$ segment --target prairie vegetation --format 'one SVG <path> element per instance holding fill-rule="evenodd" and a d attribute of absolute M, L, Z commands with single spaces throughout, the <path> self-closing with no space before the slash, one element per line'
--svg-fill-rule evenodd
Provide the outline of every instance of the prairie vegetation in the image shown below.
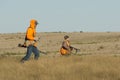
<path fill-rule="evenodd" d="M 40 59 L 37 61 L 34 60 L 32 55 L 29 61 L 24 63 L 25 64 L 20 63 L 20 59 L 24 56 L 26 52 L 26 48 L 18 48 L 17 45 L 19 43 L 23 43 L 24 41 L 24 33 L 4 34 L 0 34 L 1 39 L 0 40 L 0 80 L 120 80 L 120 63 L 119 65 L 120 59 L 120 33 L 116 32 L 104 33 L 106 32 L 98 33 L 86 33 L 88 32 L 79 33 L 73 32 L 75 33 L 38 33 L 38 36 L 42 37 L 41 38 L 38 47 L 41 51 L 44 51 L 48 53 L 48 55 L 45 55 L 41 54 Z M 61 43 L 63 40 L 63 36 L 66 35 L 66 34 L 70 36 L 71 44 L 73 46 L 81 49 L 81 53 L 80 51 L 77 55 L 64 56 L 59 55 L 59 48 L 61 47 Z"/>

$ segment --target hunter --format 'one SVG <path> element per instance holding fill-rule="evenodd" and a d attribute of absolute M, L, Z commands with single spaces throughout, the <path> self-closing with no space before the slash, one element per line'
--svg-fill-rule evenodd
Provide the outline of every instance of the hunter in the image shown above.
<path fill-rule="evenodd" d="M 67 35 L 64 36 L 64 41 L 62 43 L 62 47 L 61 45 L 60 51 L 61 55 L 69 55 L 73 52 L 71 52 L 73 49 L 76 50 L 76 54 L 79 50 L 80 52 L 80 49 L 75 48 L 70 45 L 70 43 L 69 36 Z"/>
<path fill-rule="evenodd" d="M 38 38 L 36 36 L 36 28 L 38 24 L 37 20 L 32 19 L 30 22 L 30 25 L 27 30 L 26 33 L 24 45 L 25 46 L 27 47 L 27 52 L 25 56 L 21 59 L 21 62 L 27 61 L 30 57 L 33 51 L 34 55 L 34 59 L 37 60 L 38 60 L 39 56 L 39 50 L 37 48 L 37 42 Z"/>

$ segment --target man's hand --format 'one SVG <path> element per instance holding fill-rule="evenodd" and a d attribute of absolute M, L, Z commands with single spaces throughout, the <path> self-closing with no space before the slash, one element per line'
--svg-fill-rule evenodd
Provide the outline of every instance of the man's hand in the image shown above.
<path fill-rule="evenodd" d="M 38 37 L 35 37 L 34 40 L 37 41 L 38 39 Z"/>
<path fill-rule="evenodd" d="M 36 37 L 35 36 L 34 41 L 39 41 L 40 38 Z"/>

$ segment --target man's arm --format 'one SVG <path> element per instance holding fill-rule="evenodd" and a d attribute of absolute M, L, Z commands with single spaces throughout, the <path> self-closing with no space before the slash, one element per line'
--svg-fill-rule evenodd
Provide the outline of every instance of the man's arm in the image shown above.
<path fill-rule="evenodd" d="M 68 51 L 72 51 L 70 49 L 70 46 L 66 43 L 68 42 L 63 42 L 62 47 L 68 50 Z"/>

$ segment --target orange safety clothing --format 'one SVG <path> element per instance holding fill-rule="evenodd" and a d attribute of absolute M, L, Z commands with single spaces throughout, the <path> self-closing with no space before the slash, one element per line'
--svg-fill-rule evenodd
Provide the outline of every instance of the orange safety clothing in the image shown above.
<path fill-rule="evenodd" d="M 36 35 L 36 29 L 35 31 L 37 21 L 33 19 L 33 20 L 30 21 L 30 25 L 27 30 L 26 33 L 26 39 L 29 40 L 33 41 Z"/>
<path fill-rule="evenodd" d="M 36 32 L 37 21 L 33 19 L 30 21 L 30 26 L 28 28 L 26 32 L 26 38 L 24 39 L 28 40 L 26 42 L 27 46 L 33 44 L 36 46 L 36 42 L 33 40 L 35 40 Z"/>
<path fill-rule="evenodd" d="M 69 51 L 63 48 L 61 48 L 60 51 L 61 54 L 64 55 L 69 53 Z"/>

